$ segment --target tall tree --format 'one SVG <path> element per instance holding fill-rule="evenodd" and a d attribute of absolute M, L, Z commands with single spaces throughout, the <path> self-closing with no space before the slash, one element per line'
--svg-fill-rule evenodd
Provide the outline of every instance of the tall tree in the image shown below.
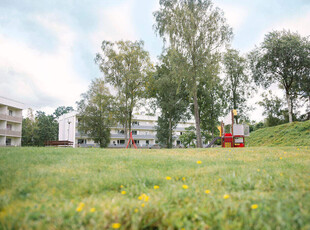
<path fill-rule="evenodd" d="M 292 102 L 297 89 L 295 87 L 300 80 L 309 76 L 310 72 L 310 45 L 309 37 L 301 37 L 298 33 L 294 33 L 284 30 L 282 31 L 275 31 L 268 33 L 260 46 L 251 52 L 250 56 L 252 73 L 254 79 L 257 84 L 267 88 L 273 83 L 279 84 L 285 91 L 286 99 L 288 107 L 289 117 L 289 122 L 293 122 L 293 107 Z"/>
<path fill-rule="evenodd" d="M 187 90 L 186 92 L 184 83 L 179 85 L 178 82 L 177 77 L 174 73 L 171 62 L 174 60 L 171 57 L 171 52 L 168 50 L 167 54 L 161 56 L 161 65 L 156 67 L 156 72 L 153 76 L 151 81 L 152 85 L 151 90 L 151 97 L 156 98 L 156 103 L 162 114 L 158 117 L 157 136 L 160 143 L 168 147 L 168 148 L 172 148 L 173 138 L 173 130 L 181 120 L 186 120 L 190 118 L 190 114 L 188 112 L 189 103 Z"/>
<path fill-rule="evenodd" d="M 46 115 L 46 113 L 42 111 L 37 111 L 35 121 L 36 119 L 36 124 L 37 128 L 36 133 L 36 137 L 34 143 L 34 145 L 41 146 L 43 146 L 46 141 L 58 140 L 58 123 L 54 117 L 53 115 Z"/>
<path fill-rule="evenodd" d="M 145 88 L 152 69 L 152 65 L 150 60 L 149 53 L 143 49 L 144 41 L 137 41 L 133 42 L 129 41 L 119 41 L 114 43 L 107 41 L 102 41 L 102 54 L 98 53 L 94 61 L 98 64 L 100 69 L 104 74 L 107 83 L 109 83 L 114 86 L 117 92 L 117 98 L 124 103 L 124 107 L 125 119 L 123 119 L 125 128 L 125 138 L 127 143 L 127 128 L 130 134 L 131 129 L 133 110 L 137 103 L 138 99 L 144 96 Z"/>
<path fill-rule="evenodd" d="M 202 142 L 200 124 L 198 99 L 197 95 L 199 79 L 206 77 L 204 69 L 208 67 L 211 57 L 219 51 L 220 47 L 231 39 L 232 35 L 232 30 L 226 23 L 223 12 L 218 8 L 213 7 L 212 0 L 160 0 L 160 10 L 155 12 L 154 15 L 156 20 L 155 29 L 164 40 L 168 39 L 172 48 L 182 55 L 185 62 L 179 66 L 182 70 L 178 75 L 186 81 L 188 91 L 189 91 L 193 101 L 197 140 L 197 147 L 202 147 Z"/>
<path fill-rule="evenodd" d="M 228 105 L 226 113 L 234 109 L 238 111 L 238 116 L 235 117 L 237 124 L 239 116 L 245 116 L 245 112 L 248 110 L 248 106 L 246 104 L 247 97 L 248 97 L 253 89 L 251 86 L 250 78 L 246 73 L 246 68 L 247 64 L 246 59 L 241 56 L 237 50 L 232 49 L 228 49 L 224 56 L 223 61 L 224 66 L 226 75 L 224 80 L 225 84 L 225 89 L 227 93 L 226 98 L 227 96 Z"/>
<path fill-rule="evenodd" d="M 112 104 L 113 102 L 113 98 L 110 94 L 108 89 L 102 79 L 96 79 L 92 81 L 88 91 L 80 96 L 83 98 L 77 103 L 78 107 L 78 116 L 79 118 L 78 129 L 85 133 L 90 137 L 97 143 L 99 143 L 100 148 L 107 147 L 110 141 L 110 127 L 113 122 L 113 108 Z"/>

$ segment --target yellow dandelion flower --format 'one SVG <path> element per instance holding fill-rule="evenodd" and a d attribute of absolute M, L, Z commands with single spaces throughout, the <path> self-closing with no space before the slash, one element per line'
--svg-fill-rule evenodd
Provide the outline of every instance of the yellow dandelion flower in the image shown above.
<path fill-rule="evenodd" d="M 122 185 L 120 185 L 120 188 L 124 188 L 124 186 Z"/>
<path fill-rule="evenodd" d="M 140 212 L 139 211 L 138 208 L 135 208 L 134 211 L 136 213 Z"/>
<path fill-rule="evenodd" d="M 90 211 L 92 213 L 96 211 L 96 209 L 95 208 L 91 208 Z"/>
<path fill-rule="evenodd" d="M 280 157 L 280 160 L 284 158 Z"/>
<path fill-rule="evenodd" d="M 149 200 L 149 196 L 147 196 L 147 195 L 143 193 L 143 194 L 138 197 L 139 201 L 140 200 L 148 201 Z"/>
<path fill-rule="evenodd" d="M 121 194 L 124 195 L 126 194 L 126 191 L 121 191 Z"/>
<path fill-rule="evenodd" d="M 257 169 L 257 172 L 260 172 L 260 169 Z"/>
<path fill-rule="evenodd" d="M 206 195 L 207 194 L 210 194 L 211 191 L 209 190 L 205 190 Z"/>
<path fill-rule="evenodd" d="M 198 164 L 201 164 L 203 162 L 199 160 L 200 161 L 195 162 Z"/>
<path fill-rule="evenodd" d="M 159 189 L 159 187 L 160 186 L 156 185 L 155 184 L 154 189 Z"/>
<path fill-rule="evenodd" d="M 167 180 L 171 180 L 171 177 L 167 176 L 166 179 Z"/>
<path fill-rule="evenodd" d="M 300 150 L 298 147 L 297 150 Z"/>
<path fill-rule="evenodd" d="M 231 160 L 229 157 L 228 160 Z"/>
<path fill-rule="evenodd" d="M 258 205 L 257 204 L 253 204 L 252 206 L 251 204 L 251 209 L 257 209 L 258 207 Z"/>
<path fill-rule="evenodd" d="M 228 199 L 230 196 L 227 194 L 226 193 L 223 197 L 224 199 Z"/>
<path fill-rule="evenodd" d="M 285 155 L 287 152 L 284 152 Z"/>
<path fill-rule="evenodd" d="M 228 151 L 231 152 L 231 150 Z"/>
<path fill-rule="evenodd" d="M 182 177 L 182 180 L 185 181 L 187 179 L 184 177 Z"/>
<path fill-rule="evenodd" d="M 220 182 L 223 180 L 220 178 L 217 180 Z"/>
<path fill-rule="evenodd" d="M 283 176 L 283 173 L 280 173 L 280 176 Z"/>
<path fill-rule="evenodd" d="M 76 210 L 78 212 L 80 212 L 84 209 L 82 208 L 86 205 L 82 202 L 80 203 L 79 204 L 79 205 Z"/>
<path fill-rule="evenodd" d="M 183 185 L 182 188 L 184 189 L 188 189 L 188 186 L 187 185 Z"/>
<path fill-rule="evenodd" d="M 142 202 L 141 207 L 145 207 L 145 204 L 143 203 Z"/>
<path fill-rule="evenodd" d="M 112 226 L 113 229 L 117 229 L 121 227 L 121 224 L 119 223 L 113 223 Z"/>

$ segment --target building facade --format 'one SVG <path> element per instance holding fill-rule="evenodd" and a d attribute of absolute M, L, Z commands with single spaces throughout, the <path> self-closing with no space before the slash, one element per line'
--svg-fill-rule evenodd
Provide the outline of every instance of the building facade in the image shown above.
<path fill-rule="evenodd" d="M 17 102 L 13 100 L 2 97 L 0 97 L 0 146 L 21 146 L 22 126 L 22 111 L 25 107 L 23 103 Z"/>
<path fill-rule="evenodd" d="M 157 118 L 156 116 L 134 115 L 132 121 L 132 130 L 133 138 L 135 142 L 138 147 L 150 147 L 156 144 L 157 142 L 156 134 Z M 77 129 L 78 121 L 76 116 L 77 112 L 71 112 L 60 117 L 58 121 L 59 121 L 59 140 L 68 140 L 74 142 L 73 146 L 78 147 L 89 147 L 93 146 L 98 147 L 98 144 L 94 143 L 94 141 L 86 135 L 82 133 Z M 122 126 L 111 127 L 111 135 L 109 147 L 126 147 L 124 129 Z M 187 130 L 184 129 L 191 126 L 195 126 L 195 122 L 191 120 L 192 121 L 183 122 L 179 123 L 173 133 L 174 139 L 173 145 L 176 146 L 180 145 L 179 136 Z"/>

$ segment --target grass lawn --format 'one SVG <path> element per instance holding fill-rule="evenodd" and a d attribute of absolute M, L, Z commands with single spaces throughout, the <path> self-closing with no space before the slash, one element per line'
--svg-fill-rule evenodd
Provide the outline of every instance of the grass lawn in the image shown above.
<path fill-rule="evenodd" d="M 136 150 L 112 149 L 32 148 L 0 148 L 0 229 L 149 229 L 310 229 L 310 147 L 255 147 L 251 148 L 229 149 L 218 148 L 208 149 Z"/>

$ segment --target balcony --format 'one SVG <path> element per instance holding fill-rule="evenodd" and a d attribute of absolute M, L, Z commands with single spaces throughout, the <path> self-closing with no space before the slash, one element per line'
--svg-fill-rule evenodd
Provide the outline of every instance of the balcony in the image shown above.
<path fill-rule="evenodd" d="M 155 139 L 155 135 L 135 135 L 133 134 L 134 141 L 135 140 L 144 139 L 148 140 L 149 139 Z M 123 134 L 111 134 L 111 138 L 117 139 L 115 138 L 121 139 L 125 139 L 125 135 Z M 130 136 L 127 136 L 128 140 Z"/>
<path fill-rule="evenodd" d="M 22 123 L 22 118 L 23 120 L 22 116 L 20 117 L 12 116 L 4 114 L 0 114 L 0 120 L 6 120 L 6 121 L 18 123 Z"/>
<path fill-rule="evenodd" d="M 21 131 L 16 131 L 4 129 L 0 129 L 0 135 L 5 136 L 20 137 L 21 137 L 21 133 L 22 135 Z"/>

